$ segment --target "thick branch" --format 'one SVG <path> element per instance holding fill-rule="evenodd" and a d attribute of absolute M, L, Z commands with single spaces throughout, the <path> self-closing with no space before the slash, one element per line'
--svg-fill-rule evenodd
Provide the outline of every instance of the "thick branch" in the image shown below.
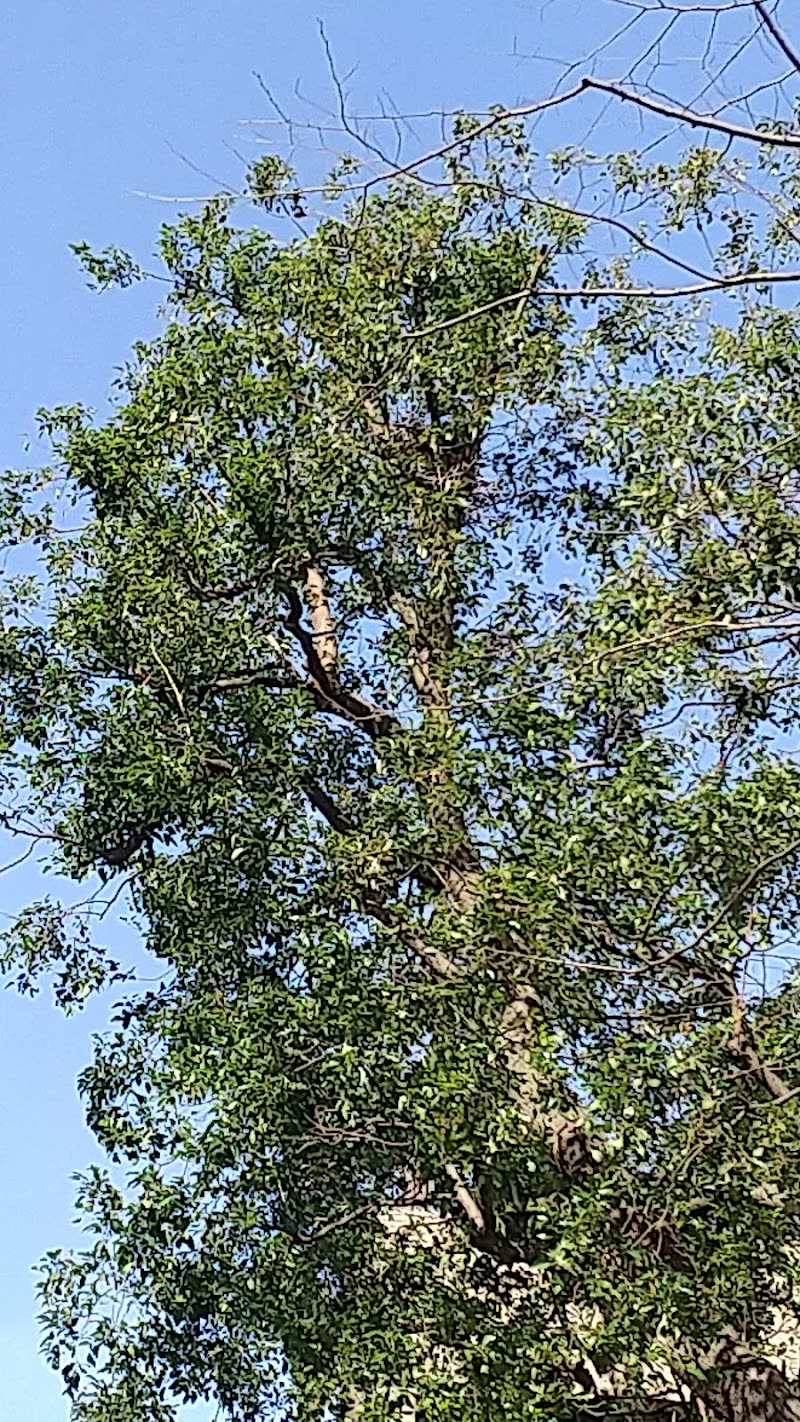
<path fill-rule="evenodd" d="M 457 963 L 436 946 L 427 943 L 383 902 L 376 893 L 365 896 L 364 907 L 369 916 L 381 924 L 384 929 L 402 942 L 440 978 L 446 981 L 456 981 L 465 977 L 469 971 L 466 966 Z"/>
<path fill-rule="evenodd" d="M 629 102 L 658 115 L 673 119 L 690 127 L 721 133 L 730 138 L 737 138 L 766 145 L 796 149 L 800 148 L 800 134 L 773 130 L 762 130 L 724 120 L 713 114 L 705 114 L 633 91 L 616 81 L 604 80 L 594 76 L 588 76 L 583 79 L 580 87 L 605 92 L 625 102 Z"/>
<path fill-rule="evenodd" d="M 525 1256 L 523 1251 L 513 1244 L 495 1227 L 494 1223 L 468 1189 L 455 1166 L 449 1163 L 445 1168 L 445 1172 L 454 1183 L 454 1196 L 467 1218 L 471 1226 L 469 1238 L 471 1244 L 475 1249 L 496 1259 L 499 1263 L 512 1264 L 524 1260 Z"/>
<path fill-rule="evenodd" d="M 356 831 L 356 824 L 344 814 L 333 799 L 324 788 L 314 782 L 306 781 L 303 787 L 306 795 L 311 804 L 319 811 L 330 826 L 338 833 L 348 835 Z"/>
<path fill-rule="evenodd" d="M 543 1108 L 542 1101 L 544 1082 L 532 1064 L 531 1055 L 534 1031 L 534 1010 L 541 1010 L 541 999 L 531 987 L 519 987 L 501 1017 L 500 1032 L 507 1069 L 516 1082 L 515 1095 L 521 1119 L 538 1135 L 547 1141 L 552 1159 L 560 1171 L 568 1177 L 576 1175 L 590 1163 L 590 1148 L 579 1109 L 571 1118 L 557 1110 Z"/>
<path fill-rule="evenodd" d="M 797 73 L 800 73 L 800 54 L 794 50 L 773 16 L 770 12 L 764 0 L 754 0 L 755 8 L 764 26 L 768 31 L 776 44 L 793 67 Z"/>
<path fill-rule="evenodd" d="M 745 1068 L 748 1073 L 760 1081 L 773 1100 L 780 1102 L 796 1096 L 796 1092 L 771 1065 L 763 1061 L 752 1039 L 746 1019 L 744 1007 L 740 996 L 731 983 L 732 993 L 733 1030 L 729 1045 L 731 1053 Z"/>
<path fill-rule="evenodd" d="M 411 602 L 400 594 L 395 594 L 392 598 L 392 606 L 398 613 L 408 633 L 411 646 L 410 667 L 413 681 L 424 703 L 428 706 L 447 709 L 448 700 L 439 680 L 433 675 L 429 645 L 423 633 L 416 610 Z"/>
<path fill-rule="evenodd" d="M 315 647 L 320 665 L 327 676 L 334 676 L 337 663 L 337 643 L 334 622 L 320 569 L 312 565 L 308 565 L 305 571 L 305 596 L 310 612 Z"/>
<path fill-rule="evenodd" d="M 400 729 L 400 722 L 390 713 L 341 685 L 334 673 L 335 661 L 329 666 L 325 665 L 318 649 L 316 635 L 304 626 L 302 620 L 302 601 L 294 588 L 287 588 L 286 593 L 290 613 L 285 623 L 302 647 L 315 696 L 322 708 L 335 712 L 359 726 L 374 740 L 393 734 Z M 326 656 L 330 662 L 331 652 L 330 643 L 326 642 Z M 329 627 L 324 636 L 329 639 L 332 635 Z M 318 615 L 321 619 L 326 615 L 318 609 Z"/>
<path fill-rule="evenodd" d="M 116 846 L 100 851 L 100 856 L 107 865 L 114 868 L 122 867 L 148 842 L 157 829 L 156 825 L 150 825 L 142 829 L 131 833 Z"/>
<path fill-rule="evenodd" d="M 483 1212 L 467 1188 L 455 1166 L 449 1163 L 445 1168 L 447 1174 L 454 1184 L 454 1195 L 475 1230 L 481 1233 L 485 1232 L 487 1225 Z"/>

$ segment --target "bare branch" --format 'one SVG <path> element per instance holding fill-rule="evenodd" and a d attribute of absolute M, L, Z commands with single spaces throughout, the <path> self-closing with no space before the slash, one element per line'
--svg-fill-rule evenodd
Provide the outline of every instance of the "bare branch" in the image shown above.
<path fill-rule="evenodd" d="M 665 12 L 681 14 L 706 14 L 714 16 L 724 12 L 752 8 L 753 0 L 721 0 L 721 3 L 701 4 L 685 3 L 687 4 L 672 3 L 668 0 L 655 0 L 650 5 L 641 0 L 614 0 L 612 2 L 624 7 L 636 9 L 641 13 L 652 13 Z"/>
<path fill-rule="evenodd" d="M 474 143 L 505 123 L 538 115 L 553 108 L 562 106 L 590 91 L 606 93 L 620 100 L 691 127 L 719 133 L 726 137 L 789 149 L 800 149 L 800 134 L 771 129 L 760 129 L 727 121 L 712 113 L 704 113 L 629 89 L 622 83 L 585 74 L 579 82 L 567 90 L 530 103 L 496 110 L 465 137 L 460 135 L 434 148 L 402 165 L 392 166 L 360 183 L 351 185 L 347 190 L 365 192 L 376 186 L 403 176 L 417 176 L 418 170 L 463 148 L 465 142 Z M 324 187 L 302 189 L 307 194 L 327 191 Z"/>
<path fill-rule="evenodd" d="M 692 127 L 720 133 L 730 138 L 735 138 L 767 145 L 796 149 L 800 147 L 800 133 L 789 133 L 779 130 L 768 129 L 762 130 L 724 120 L 713 114 L 703 113 L 631 90 L 618 82 L 587 75 L 582 82 L 582 87 L 608 93 L 624 102 L 631 103 L 661 116 L 670 118 Z"/>
<path fill-rule="evenodd" d="M 418 340 L 453 328 L 471 320 L 504 307 L 536 298 L 579 299 L 591 301 L 607 298 L 630 298 L 661 299 L 682 298 L 756 285 L 800 283 L 800 270 L 791 269 L 784 271 L 760 271 L 709 278 L 700 283 L 671 287 L 540 287 L 528 287 L 483 304 L 458 315 L 420 329 L 403 333 L 405 340 Z"/>
<path fill-rule="evenodd" d="M 790 43 L 778 25 L 774 17 L 767 7 L 765 0 L 754 0 L 755 8 L 764 26 L 784 55 L 789 61 L 796 72 L 800 74 L 800 54 L 794 50 Z"/>

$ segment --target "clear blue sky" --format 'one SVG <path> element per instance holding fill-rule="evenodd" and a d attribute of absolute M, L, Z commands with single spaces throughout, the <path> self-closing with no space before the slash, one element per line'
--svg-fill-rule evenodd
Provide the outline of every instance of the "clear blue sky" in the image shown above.
<path fill-rule="evenodd" d="M 243 170 L 230 145 L 246 148 L 253 136 L 242 121 L 268 117 L 268 108 L 252 76 L 253 68 L 297 112 L 291 93 L 296 79 L 315 100 L 333 103 L 316 22 L 322 17 L 341 69 L 359 66 L 350 84 L 355 105 L 372 107 L 381 90 L 402 110 L 485 106 L 539 96 L 556 80 L 560 67 L 532 54 L 577 59 L 622 22 L 627 13 L 603 0 L 461 0 L 127 0 L 11 0 L 4 13 L 0 82 L 4 105 L 0 171 L 6 214 L 0 235 L 0 308 L 6 336 L 0 351 L 0 463 L 16 467 L 33 457 L 24 450 L 38 406 L 79 401 L 101 407 L 115 367 L 123 363 L 132 340 L 153 330 L 156 295 L 150 287 L 100 297 L 87 291 L 67 244 L 82 239 L 99 248 L 112 241 L 146 259 L 161 221 L 178 209 L 136 193 L 188 196 L 212 190 L 177 155 L 235 185 Z M 38 1359 L 31 1267 L 44 1250 L 70 1242 L 71 1174 L 94 1157 L 73 1082 L 90 1053 L 90 1035 L 105 1024 L 109 1003 L 100 1001 L 69 1022 L 58 1015 L 45 995 L 33 1002 L 0 994 L 0 1422 L 64 1422 L 65 1408 L 59 1385 Z M 0 877 L 0 909 L 7 913 L 42 889 L 29 869 Z M 558 126 L 551 124 L 548 140 L 558 141 Z M 0 863 L 10 856 L 0 841 Z"/>

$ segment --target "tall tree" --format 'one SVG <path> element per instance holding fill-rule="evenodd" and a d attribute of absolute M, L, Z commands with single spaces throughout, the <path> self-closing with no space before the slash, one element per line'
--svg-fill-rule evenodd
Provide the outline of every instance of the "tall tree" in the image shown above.
<path fill-rule="evenodd" d="M 629 157 L 607 166 L 617 192 L 647 193 L 666 230 L 701 221 L 717 234 L 723 283 L 744 294 L 723 312 L 626 296 L 627 266 L 599 267 L 574 207 L 546 200 L 522 128 L 495 115 L 476 145 L 477 124 L 461 119 L 437 189 L 406 172 L 346 203 L 336 191 L 310 234 L 279 242 L 268 229 L 236 230 L 224 199 L 163 232 L 170 315 L 161 337 L 137 349 L 107 422 L 70 408 L 44 417 L 58 454 L 51 503 L 39 478 L 7 477 L 2 508 L 7 539 L 37 542 L 47 575 L 37 611 L 27 582 L 9 584 L 2 650 L 5 777 L 18 831 L 52 836 L 61 870 L 120 882 L 165 973 L 158 987 L 131 992 L 81 1082 L 92 1128 L 120 1172 L 90 1171 L 79 1198 L 97 1241 L 83 1253 L 51 1256 L 41 1285 L 47 1345 L 82 1422 L 167 1422 L 179 1401 L 214 1396 L 228 1418 L 450 1419 L 723 1418 L 780 1422 L 800 1416 L 775 1333 L 796 1327 L 800 982 L 778 962 L 794 945 L 800 853 L 800 778 L 794 757 L 800 684 L 799 325 L 752 274 L 777 235 L 744 222 L 724 150 L 703 148 L 651 170 Z M 7 956 L 24 984 L 49 971 L 68 1006 L 118 970 L 53 902 L 32 905 L 8 935 Z M 251 196 L 268 207 L 303 206 L 292 175 L 271 159 L 252 170 Z M 83 256 L 96 279 L 129 281 L 137 272 L 121 253 Z M 791 145 L 773 191 L 788 203 L 797 177 Z M 65 496 L 81 510 L 81 530 L 61 533 L 56 510 Z M 569 303 L 576 269 L 589 305 Z M 653 243 L 630 229 L 632 254 Z"/>

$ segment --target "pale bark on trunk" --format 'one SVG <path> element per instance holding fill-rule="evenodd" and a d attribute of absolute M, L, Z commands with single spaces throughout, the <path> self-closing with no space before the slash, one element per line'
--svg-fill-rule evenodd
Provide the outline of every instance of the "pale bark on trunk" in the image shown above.
<path fill-rule="evenodd" d="M 719 1371 L 718 1383 L 703 1399 L 708 1417 L 716 1422 L 800 1422 L 800 1397 L 781 1369 L 769 1360 L 755 1356 L 732 1335 L 720 1340 L 700 1364 Z"/>

